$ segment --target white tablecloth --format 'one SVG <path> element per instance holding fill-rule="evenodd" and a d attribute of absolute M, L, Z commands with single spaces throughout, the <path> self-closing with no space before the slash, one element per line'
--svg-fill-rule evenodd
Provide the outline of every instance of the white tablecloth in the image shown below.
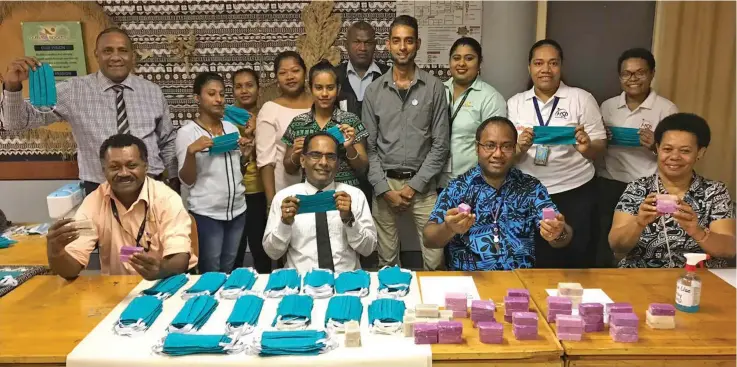
<path fill-rule="evenodd" d="M 362 348 L 345 348 L 342 334 L 335 337 L 341 345 L 336 349 L 318 356 L 291 356 L 269 357 L 250 356 L 244 353 L 229 355 L 198 355 L 179 357 L 169 357 L 153 353 L 151 347 L 166 334 L 165 330 L 185 302 L 181 297 L 181 292 L 196 282 L 199 276 L 192 276 L 187 284 L 177 294 L 165 301 L 163 311 L 151 328 L 143 335 L 136 337 L 123 337 L 113 334 L 113 326 L 128 303 L 143 290 L 151 286 L 153 282 L 143 281 L 98 325 L 86 337 L 67 357 L 67 367 L 128 367 L 132 365 L 141 367 L 158 366 L 174 366 L 178 367 L 206 365 L 211 366 L 262 366 L 266 367 L 281 366 L 346 366 L 379 367 L 399 366 L 408 367 L 430 367 L 432 360 L 430 345 L 415 345 L 413 338 L 406 338 L 400 335 L 377 335 L 368 332 L 367 306 L 377 297 L 378 280 L 376 273 L 371 273 L 370 295 L 361 299 L 364 305 L 361 324 L 362 334 Z M 225 324 L 235 301 L 221 299 L 217 309 L 200 332 L 206 334 L 224 334 Z M 259 319 L 259 329 L 269 331 L 280 299 L 267 299 Z M 328 299 L 315 299 L 310 329 L 323 327 Z M 414 274 L 409 294 L 403 298 L 408 309 L 416 304 L 421 302 L 416 273 Z M 254 290 L 263 290 L 269 276 L 261 275 L 254 286 Z M 258 330 L 244 338 L 259 334 Z"/>

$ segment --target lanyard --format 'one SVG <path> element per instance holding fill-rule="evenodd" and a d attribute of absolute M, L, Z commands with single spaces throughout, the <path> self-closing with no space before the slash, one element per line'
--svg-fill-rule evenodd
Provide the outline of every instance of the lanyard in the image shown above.
<path fill-rule="evenodd" d="M 449 121 L 451 125 L 459 112 L 471 91 L 470 86 L 469 89 L 465 92 L 464 93 L 462 98 L 460 102 L 454 112 L 452 107 L 453 105 L 453 95 L 451 90 L 449 88 L 449 114 L 450 118 Z"/>
<path fill-rule="evenodd" d="M 148 203 L 144 201 L 145 208 L 145 212 L 143 221 L 139 229 L 136 239 L 136 247 L 143 247 L 140 243 L 144 233 L 145 225 L 147 220 L 148 208 Z M 125 231 L 120 220 L 119 215 L 116 204 L 112 198 L 110 198 L 110 202 L 112 210 L 113 215 L 119 224 L 121 228 Z M 150 243 L 148 243 L 148 246 L 143 248 L 145 251 L 149 251 Z"/>
<path fill-rule="evenodd" d="M 535 109 L 538 121 L 540 126 L 548 126 L 559 101 L 559 97 L 557 95 L 554 99 L 554 100 L 550 114 L 547 120 L 543 121 L 542 115 L 538 104 L 537 97 L 533 97 L 533 102 Z"/>

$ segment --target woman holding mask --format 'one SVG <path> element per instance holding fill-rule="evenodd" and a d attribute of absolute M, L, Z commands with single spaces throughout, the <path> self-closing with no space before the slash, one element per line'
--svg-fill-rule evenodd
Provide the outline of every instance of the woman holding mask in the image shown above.
<path fill-rule="evenodd" d="M 710 130 L 706 120 L 696 115 L 685 113 L 677 113 L 664 118 L 657 126 L 654 135 L 657 157 L 657 172 L 629 183 L 617 206 L 609 236 L 609 242 L 617 258 L 623 258 L 619 263 L 619 267 L 657 267 L 682 268 L 685 263 L 684 253 L 707 253 L 713 257 L 705 262 L 707 267 L 727 267 L 727 258 L 735 257 L 735 206 L 724 183 L 706 179 L 694 172 L 695 163 L 703 157 L 710 141 Z M 671 201 L 658 203 L 659 195 L 672 195 Z"/>
<path fill-rule="evenodd" d="M 300 182 L 301 175 L 290 174 L 285 171 L 283 164 L 286 148 L 281 139 L 290 123 L 297 115 L 308 112 L 312 103 L 312 99 L 305 89 L 305 80 L 306 66 L 300 55 L 293 51 L 285 51 L 276 56 L 273 67 L 277 77 L 277 82 L 282 95 L 273 101 L 266 102 L 260 109 L 257 119 L 255 138 L 256 142 L 256 161 L 264 188 L 268 208 L 276 192 L 284 188 Z"/>
<path fill-rule="evenodd" d="M 337 107 L 336 101 L 340 91 L 336 69 L 328 61 L 323 60 L 310 69 L 309 82 L 313 99 L 313 105 L 311 111 L 295 117 L 287 129 L 282 139 L 283 143 L 287 145 L 287 150 L 283 160 L 284 167 L 287 173 L 294 174 L 300 174 L 300 158 L 305 137 L 315 132 L 322 131 L 335 127 L 339 128 L 345 139 L 344 143 L 338 149 L 339 165 L 335 181 L 355 186 L 360 188 L 356 173 L 364 173 L 368 166 L 368 157 L 363 141 L 368 136 L 368 132 L 355 114 L 343 111 Z"/>
<path fill-rule="evenodd" d="M 502 95 L 494 88 L 479 78 L 480 68 L 483 58 L 481 45 L 475 39 L 468 37 L 462 37 L 455 41 L 450 50 L 449 69 L 452 77 L 444 83 L 448 99 L 450 124 L 451 124 L 450 156 L 440 180 L 441 187 L 445 187 L 448 181 L 476 166 L 478 158 L 476 152 L 476 131 L 483 121 L 495 116 L 507 117 L 506 103 Z"/>
<path fill-rule="evenodd" d="M 225 102 L 225 84 L 223 78 L 216 73 L 206 72 L 195 77 L 193 91 L 198 107 L 198 117 L 180 128 L 177 134 L 176 144 L 180 181 L 190 189 L 186 204 L 195 219 L 198 229 L 199 251 L 199 271 L 204 272 L 230 272 L 234 267 L 239 244 L 246 222 L 245 213 L 246 209 L 245 190 L 242 181 L 242 168 L 253 149 L 252 139 L 245 137 L 238 138 L 239 150 L 210 155 L 209 149 L 213 147 L 213 138 L 232 133 L 240 134 L 233 124 L 223 122 Z"/>

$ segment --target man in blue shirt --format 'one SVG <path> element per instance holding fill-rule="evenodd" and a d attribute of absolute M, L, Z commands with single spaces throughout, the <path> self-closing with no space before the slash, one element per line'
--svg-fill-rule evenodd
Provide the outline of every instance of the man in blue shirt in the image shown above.
<path fill-rule="evenodd" d="M 513 167 L 517 138 L 517 132 L 512 122 L 505 117 L 492 117 L 482 123 L 476 131 L 476 148 L 478 156 L 478 165 L 449 182 L 448 186 L 441 194 L 424 229 L 424 245 L 431 248 L 445 248 L 446 267 L 450 270 L 472 271 L 477 270 L 508 270 L 520 268 L 533 268 L 535 261 L 535 236 L 536 232 L 553 247 L 558 248 L 568 245 L 573 235 L 572 230 L 550 199 L 546 188 L 535 178 Z M 543 219 L 543 209 L 553 210 L 555 219 Z M 464 213 L 459 208 L 463 204 L 470 206 L 470 213 Z"/>

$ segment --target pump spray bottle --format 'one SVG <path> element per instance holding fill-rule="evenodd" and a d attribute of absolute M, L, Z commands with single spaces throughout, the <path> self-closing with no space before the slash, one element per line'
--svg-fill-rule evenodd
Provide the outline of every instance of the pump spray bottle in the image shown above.
<path fill-rule="evenodd" d="M 678 279 L 676 292 L 675 303 L 676 308 L 681 311 L 691 313 L 699 311 L 701 287 L 702 283 L 700 278 L 696 273 L 696 266 L 703 261 L 709 259 L 709 255 L 701 253 L 688 253 L 683 255 L 687 258 L 685 267 L 686 273 Z"/>

